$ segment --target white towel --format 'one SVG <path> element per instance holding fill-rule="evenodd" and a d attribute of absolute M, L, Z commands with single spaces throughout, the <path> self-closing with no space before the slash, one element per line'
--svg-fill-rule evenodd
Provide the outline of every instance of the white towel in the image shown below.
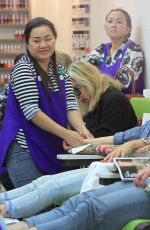
<path fill-rule="evenodd" d="M 89 169 L 87 175 L 82 184 L 80 192 L 81 193 L 85 192 L 90 190 L 97 189 L 104 186 L 99 184 L 99 178 L 104 178 L 105 175 L 105 178 L 114 178 L 118 177 L 118 174 L 111 172 L 116 169 L 115 168 L 114 163 L 102 163 L 98 161 L 97 163 L 97 161 L 90 164 Z"/>

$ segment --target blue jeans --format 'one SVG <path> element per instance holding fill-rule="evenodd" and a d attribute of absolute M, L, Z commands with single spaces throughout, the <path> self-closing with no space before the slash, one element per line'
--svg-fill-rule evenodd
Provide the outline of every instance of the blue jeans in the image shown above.
<path fill-rule="evenodd" d="M 3 217 L 0 215 L 0 230 L 8 230 L 7 226 L 4 221 Z"/>
<path fill-rule="evenodd" d="M 78 194 L 80 191 L 81 185 L 87 173 L 87 168 L 82 169 L 73 170 L 65 172 L 50 176 L 50 175 L 43 176 L 35 180 L 31 183 L 22 187 L 9 191 L 0 194 L 0 202 L 5 204 L 9 214 L 11 218 L 19 218 L 23 217 L 23 218 L 31 216 L 41 211 L 52 204 L 59 204 L 63 201 L 74 195 Z"/>
<path fill-rule="evenodd" d="M 60 230 L 60 225 L 62 230 L 119 230 L 127 223 L 131 220 L 138 218 L 150 218 L 150 195 L 141 188 L 136 187 L 130 182 L 125 183 L 123 182 L 118 182 L 111 185 L 104 187 L 100 189 L 87 192 L 77 196 L 72 197 L 59 208 L 53 209 L 52 211 L 45 213 L 26 219 L 29 226 L 36 226 L 40 230 Z"/>
<path fill-rule="evenodd" d="M 24 185 L 27 184 L 41 176 L 44 175 L 37 167 L 31 157 L 30 153 L 23 148 L 15 141 L 14 141 L 9 148 L 7 153 L 5 162 L 8 173 L 11 179 L 13 184 L 16 188 Z"/>

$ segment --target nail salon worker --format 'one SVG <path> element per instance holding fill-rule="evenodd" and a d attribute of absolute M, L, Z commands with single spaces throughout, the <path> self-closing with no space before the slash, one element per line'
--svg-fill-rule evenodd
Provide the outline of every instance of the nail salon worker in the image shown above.
<path fill-rule="evenodd" d="M 110 43 L 104 43 L 99 46 L 92 52 L 83 58 L 83 60 L 88 61 L 97 66 L 101 72 L 105 73 L 111 76 L 116 79 L 119 85 L 123 92 L 127 94 L 136 93 L 143 93 L 144 83 L 144 77 L 142 72 L 143 68 L 143 54 L 141 49 L 139 45 L 133 41 L 129 39 L 132 27 L 130 15 L 123 9 L 118 8 L 112 10 L 107 14 L 105 22 L 105 30 L 107 35 L 110 39 Z"/>
<path fill-rule="evenodd" d="M 44 174 L 54 174 L 64 170 L 56 155 L 64 152 L 63 145 L 63 141 L 70 146 L 75 147 L 83 144 L 83 139 L 91 136 L 90 132 L 86 129 L 78 108 L 74 94 L 71 80 L 64 67 L 56 64 L 55 46 L 57 34 L 53 24 L 48 20 L 42 17 L 37 17 L 28 22 L 25 27 L 24 35 L 27 49 L 27 53 L 15 66 L 11 74 L 11 79 L 9 87 L 9 92 L 5 116 L 2 128 L 0 132 L 0 164 L 1 166 L 5 165 L 12 181 L 15 187 L 19 187 L 28 183 Z M 69 122 L 73 130 L 66 129 Z"/>

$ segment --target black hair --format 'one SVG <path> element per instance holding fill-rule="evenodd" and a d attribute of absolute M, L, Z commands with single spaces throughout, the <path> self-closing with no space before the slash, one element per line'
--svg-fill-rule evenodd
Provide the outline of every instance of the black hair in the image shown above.
<path fill-rule="evenodd" d="M 27 55 L 25 53 L 21 53 L 17 55 L 14 59 L 14 64 L 15 64 L 25 55 Z"/>
<path fill-rule="evenodd" d="M 127 26 L 132 29 L 131 17 L 130 16 L 128 13 L 128 12 L 121 8 L 118 8 L 114 9 L 110 10 L 110 11 L 106 16 L 106 21 L 110 13 L 118 11 L 124 14 L 125 18 L 126 18 Z M 130 31 L 129 34 L 128 33 L 127 37 L 130 37 L 131 33 Z"/>
<path fill-rule="evenodd" d="M 47 19 L 43 17 L 37 17 L 32 19 L 26 24 L 24 32 L 24 38 L 27 45 L 29 42 L 30 34 L 33 28 L 39 27 L 45 25 L 49 27 L 53 34 L 56 39 L 57 37 L 57 33 L 55 27 L 53 23 Z M 27 53 L 34 65 L 36 70 L 41 77 L 45 90 L 47 94 L 48 96 L 49 94 L 49 86 L 51 83 L 51 81 L 48 75 L 38 63 L 36 59 L 30 54 L 29 50 L 27 50 Z M 56 57 L 55 50 L 51 57 L 52 62 L 53 66 L 54 74 L 57 80 L 59 86 L 60 88 L 60 80 L 58 76 L 56 61 Z"/>

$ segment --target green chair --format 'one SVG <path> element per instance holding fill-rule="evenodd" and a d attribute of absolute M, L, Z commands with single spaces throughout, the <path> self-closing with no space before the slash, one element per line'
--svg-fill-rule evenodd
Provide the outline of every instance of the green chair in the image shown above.
<path fill-rule="evenodd" d="M 135 113 L 138 118 L 140 117 L 142 120 L 143 114 L 144 113 L 150 113 L 150 98 L 138 97 L 132 97 L 130 100 L 131 103 L 134 109 Z"/>
<path fill-rule="evenodd" d="M 134 109 L 135 113 L 137 117 L 142 119 L 143 118 L 143 114 L 146 113 L 150 113 L 150 98 L 138 97 L 132 97 L 130 100 L 131 103 Z M 120 230 L 146 230 L 150 229 L 150 219 L 137 219 L 132 221 L 131 221 Z"/>
<path fill-rule="evenodd" d="M 132 221 L 131 221 L 120 230 L 146 230 L 150 229 L 150 219 L 137 219 Z"/>

